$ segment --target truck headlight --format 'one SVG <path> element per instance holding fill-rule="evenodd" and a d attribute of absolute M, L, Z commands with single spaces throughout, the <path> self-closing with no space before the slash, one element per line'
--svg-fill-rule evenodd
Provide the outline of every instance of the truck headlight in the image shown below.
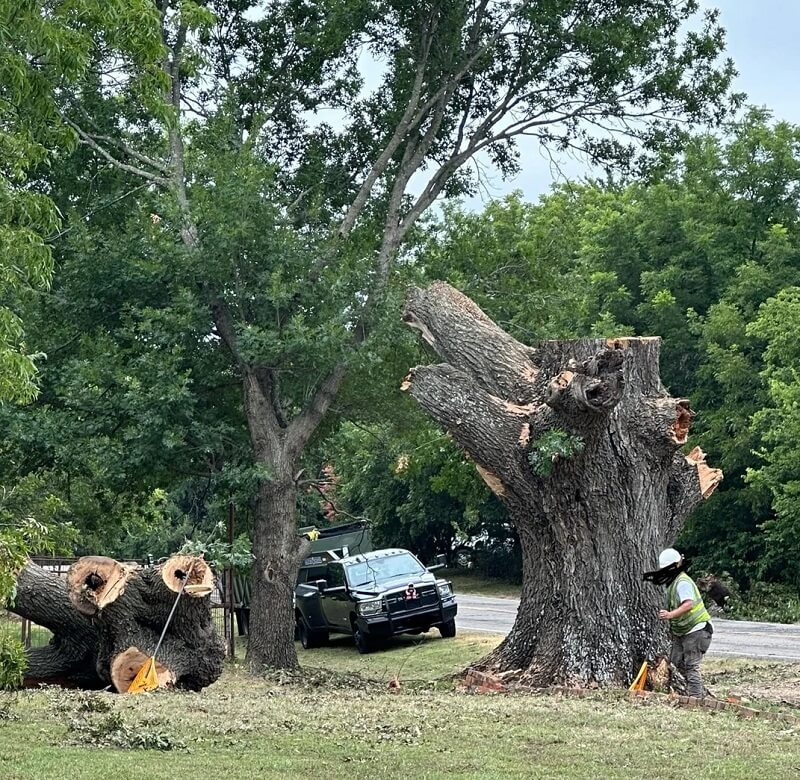
<path fill-rule="evenodd" d="M 358 612 L 361 616 L 373 616 L 383 611 L 383 602 L 382 598 L 360 601 L 357 606 Z"/>
<path fill-rule="evenodd" d="M 437 585 L 438 594 L 441 599 L 448 599 L 453 597 L 453 592 L 450 583 L 443 583 Z"/>

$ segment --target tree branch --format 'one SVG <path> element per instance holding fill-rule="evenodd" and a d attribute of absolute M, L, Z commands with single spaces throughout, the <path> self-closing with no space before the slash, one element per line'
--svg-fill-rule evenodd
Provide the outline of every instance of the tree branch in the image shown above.
<path fill-rule="evenodd" d="M 344 362 L 339 362 L 334 367 L 330 374 L 317 388 L 313 396 L 302 412 L 289 423 L 287 437 L 287 447 L 291 457 L 295 459 L 299 456 L 324 417 L 335 398 L 346 374 L 346 368 Z"/>
<path fill-rule="evenodd" d="M 723 478 L 722 470 L 708 466 L 705 453 L 696 446 L 687 456 L 677 451 L 673 456 L 668 488 L 668 496 L 672 514 L 669 538 L 673 538 L 682 527 L 685 519 L 698 504 L 711 496 Z"/>
<path fill-rule="evenodd" d="M 212 315 L 216 328 L 217 332 L 223 343 L 227 346 L 237 364 L 241 368 L 246 368 L 247 364 L 242 357 L 238 345 L 238 341 L 233 320 L 226 302 L 221 297 L 214 297 L 211 301 L 210 306 Z"/>
<path fill-rule="evenodd" d="M 415 76 L 410 96 L 403 115 L 398 123 L 390 140 L 372 166 L 341 223 L 339 230 L 340 236 L 347 236 L 351 230 L 364 207 L 375 183 L 384 171 L 405 137 L 407 132 L 411 129 L 421 94 L 427 62 L 433 38 L 433 29 L 423 37 L 421 54 L 417 63 Z"/>
<path fill-rule="evenodd" d="M 511 404 L 489 393 L 466 373 L 447 364 L 413 367 L 402 383 L 401 389 L 410 393 L 441 427 L 447 431 L 483 471 L 480 476 L 501 496 L 509 486 L 524 484 L 528 479 L 524 458 L 527 444 L 528 417 L 532 409 Z M 500 481 L 494 486 L 487 478 L 487 473 Z M 518 446 L 508 446 L 515 441 Z"/>
<path fill-rule="evenodd" d="M 150 172 L 138 167 L 123 162 L 112 155 L 109 151 L 99 144 L 96 140 L 73 121 L 63 116 L 64 121 L 78 134 L 81 143 L 90 147 L 104 159 L 115 167 L 119 169 L 145 179 L 161 186 L 167 186 L 171 183 L 169 179 Z"/>
<path fill-rule="evenodd" d="M 160 160 L 151 157 L 132 148 L 120 139 L 96 133 L 88 133 L 88 131 L 83 131 L 95 141 L 113 145 L 126 155 L 165 174 L 170 173 L 170 168 L 168 164 Z"/>
<path fill-rule="evenodd" d="M 523 405 L 540 400 L 541 395 L 535 383 L 539 373 L 538 368 L 531 359 L 531 350 L 501 329 L 467 296 L 444 282 L 435 282 L 425 289 L 414 288 L 409 292 L 403 314 L 403 321 L 420 332 L 424 340 L 448 363 L 471 377 L 487 392 L 516 404 Z"/>

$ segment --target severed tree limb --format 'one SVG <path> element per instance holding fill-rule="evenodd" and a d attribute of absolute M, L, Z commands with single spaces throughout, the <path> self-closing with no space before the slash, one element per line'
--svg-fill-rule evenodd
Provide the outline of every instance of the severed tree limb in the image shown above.
<path fill-rule="evenodd" d="M 531 359 L 531 350 L 506 333 L 491 321 L 473 301 L 445 282 L 436 282 L 425 289 L 414 288 L 409 292 L 402 319 L 412 327 L 419 330 L 424 340 L 448 363 L 473 378 L 485 391 L 521 405 L 529 403 L 537 397 L 533 382 L 539 372 Z"/>
<path fill-rule="evenodd" d="M 69 687 L 99 688 L 106 684 L 96 671 L 98 631 L 89 618 L 76 610 L 70 600 L 64 579 L 29 561 L 18 574 L 15 601 L 9 608 L 11 612 L 51 631 L 53 635 L 47 646 L 30 649 L 27 653 L 27 665 L 24 684 L 30 686 L 41 684 L 57 684 Z"/>

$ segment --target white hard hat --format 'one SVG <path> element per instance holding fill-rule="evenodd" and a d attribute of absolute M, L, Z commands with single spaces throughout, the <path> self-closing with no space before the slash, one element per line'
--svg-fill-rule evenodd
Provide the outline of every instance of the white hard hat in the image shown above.
<path fill-rule="evenodd" d="M 667 548 L 662 551 L 659 556 L 659 569 L 663 569 L 671 565 L 678 563 L 683 559 L 681 555 L 675 548 Z"/>

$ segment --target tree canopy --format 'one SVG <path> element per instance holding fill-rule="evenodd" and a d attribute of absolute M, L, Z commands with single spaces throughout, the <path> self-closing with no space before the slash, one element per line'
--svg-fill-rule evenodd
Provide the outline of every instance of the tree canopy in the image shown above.
<path fill-rule="evenodd" d="M 123 5 L 83 0 L 29 0 L 19 21 L 33 42 L 42 19 L 69 43 L 59 49 L 78 63 L 73 80 L 34 56 L 25 65 L 40 86 L 55 128 L 78 144 L 75 153 L 49 168 L 39 165 L 28 181 L 55 201 L 65 222 L 53 245 L 57 267 L 51 292 L 26 301 L 24 316 L 38 349 L 48 354 L 40 398 L 24 412 L 4 410 L 9 426 L 29 446 L 10 452 L 9 478 L 41 470 L 83 525 L 87 546 L 105 538 L 118 545 L 161 522 L 161 538 L 212 521 L 221 504 L 234 500 L 250 510 L 256 559 L 251 661 L 291 666 L 291 584 L 300 550 L 293 530 L 304 479 L 316 478 L 324 461 L 316 448 L 341 417 L 370 417 L 369 402 L 383 397 L 381 410 L 393 403 L 371 379 L 379 365 L 386 377 L 399 363 L 395 319 L 404 282 L 425 272 L 419 256 L 427 240 L 421 218 L 433 203 L 474 192 L 477 157 L 509 176 L 523 165 L 515 139 L 530 135 L 547 148 L 577 150 L 610 169 L 649 170 L 682 144 L 692 124 L 717 123 L 737 100 L 729 95 L 734 66 L 720 59 L 725 40 L 715 12 L 699 15 L 697 2 L 573 0 L 404 4 L 390 0 L 263 3 L 237 0 L 141 0 Z M 543 332 L 567 321 L 571 304 L 554 273 L 539 285 L 564 311 L 536 317 Z M 610 270 L 591 280 L 597 298 L 586 311 L 617 295 Z M 507 311 L 523 327 L 533 301 L 522 311 Z"/>

